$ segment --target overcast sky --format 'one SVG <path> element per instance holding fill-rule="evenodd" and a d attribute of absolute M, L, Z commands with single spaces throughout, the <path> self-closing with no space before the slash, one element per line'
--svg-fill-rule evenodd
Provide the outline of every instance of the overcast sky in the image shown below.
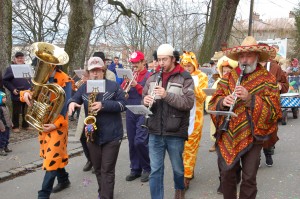
<path fill-rule="evenodd" d="M 260 18 L 264 19 L 273 18 L 286 18 L 289 16 L 289 12 L 293 10 L 298 4 L 299 0 L 254 0 L 254 12 L 260 14 Z M 251 0 L 240 0 L 239 7 L 238 5 L 237 13 L 236 17 L 239 18 L 245 19 L 249 19 L 250 3 Z"/>

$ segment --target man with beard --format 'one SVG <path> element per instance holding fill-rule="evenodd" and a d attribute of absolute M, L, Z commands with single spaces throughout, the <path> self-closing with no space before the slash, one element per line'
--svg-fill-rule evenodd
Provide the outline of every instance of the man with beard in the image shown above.
<path fill-rule="evenodd" d="M 259 165 L 260 153 L 264 141 L 268 140 L 273 132 L 277 131 L 277 121 L 281 116 L 279 89 L 275 77 L 272 75 L 262 66 L 258 63 L 268 60 L 269 57 L 274 57 L 276 52 L 273 47 L 262 45 L 258 45 L 256 41 L 252 36 L 247 36 L 240 46 L 225 50 L 226 56 L 239 62 L 239 67 L 233 70 L 222 78 L 219 83 L 216 91 L 209 103 L 209 110 L 216 111 L 227 111 L 231 109 L 238 117 L 230 117 L 228 128 L 223 128 L 226 120 L 228 116 L 216 115 L 211 115 L 212 119 L 217 129 L 216 136 L 216 149 L 218 156 L 218 163 L 221 170 L 221 182 L 224 199 L 237 199 L 237 180 L 236 171 L 239 167 L 240 161 L 242 166 L 242 180 L 240 190 L 239 199 L 252 199 L 256 198 L 257 190 L 256 176 Z M 243 74 L 240 85 L 237 85 L 238 79 L 242 72 Z M 243 65 L 245 69 L 241 70 Z"/>

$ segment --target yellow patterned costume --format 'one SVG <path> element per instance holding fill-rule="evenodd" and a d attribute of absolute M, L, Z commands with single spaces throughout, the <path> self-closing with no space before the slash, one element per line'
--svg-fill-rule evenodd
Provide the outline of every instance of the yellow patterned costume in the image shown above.
<path fill-rule="evenodd" d="M 181 57 L 181 66 L 186 67 L 190 62 L 194 67 L 194 71 L 190 73 L 194 81 L 195 88 L 194 89 L 195 96 L 194 107 L 190 112 L 190 116 L 188 132 L 189 138 L 188 136 L 188 141 L 185 142 L 183 158 L 184 162 L 184 178 L 193 178 L 194 170 L 195 165 L 200 142 L 202 133 L 202 129 L 204 121 L 203 115 L 204 103 L 206 95 L 202 90 L 203 88 L 207 88 L 208 84 L 208 78 L 205 73 L 201 72 L 198 68 L 198 63 L 195 54 L 192 52 L 185 52 Z"/>

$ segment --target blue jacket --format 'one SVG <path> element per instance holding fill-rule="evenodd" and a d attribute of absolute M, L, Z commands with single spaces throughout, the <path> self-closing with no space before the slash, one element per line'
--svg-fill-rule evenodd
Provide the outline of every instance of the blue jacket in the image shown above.
<path fill-rule="evenodd" d="M 11 93 L 11 100 L 14 101 L 20 101 L 20 97 L 19 93 L 18 95 L 13 94 L 14 89 L 16 89 L 19 91 L 24 90 L 28 90 L 31 88 L 30 81 L 29 79 L 23 78 L 14 78 L 14 77 L 11 66 L 9 66 L 6 71 L 3 77 L 3 84 Z"/>
<path fill-rule="evenodd" d="M 116 77 L 116 82 L 120 83 L 118 84 L 121 85 L 123 81 L 123 78 L 119 78 L 117 75 L 116 70 L 116 65 L 113 61 L 108 67 L 109 70 L 113 72 L 114 72 L 114 73 Z M 119 63 L 118 66 L 118 68 L 123 68 L 123 65 Z"/>
<path fill-rule="evenodd" d="M 105 93 L 99 93 L 96 97 L 96 101 L 102 102 L 102 109 L 98 113 L 96 117 L 96 124 L 97 128 L 95 136 L 95 143 L 99 145 L 105 144 L 105 143 L 120 139 L 123 137 L 123 127 L 121 115 L 121 112 L 125 111 L 126 107 L 126 101 L 124 92 L 116 82 L 108 80 L 105 80 Z M 69 101 L 68 104 L 75 102 L 79 104 L 84 104 L 85 114 L 88 117 L 88 98 L 89 94 L 86 93 L 86 84 L 87 83 L 83 84 Z"/>

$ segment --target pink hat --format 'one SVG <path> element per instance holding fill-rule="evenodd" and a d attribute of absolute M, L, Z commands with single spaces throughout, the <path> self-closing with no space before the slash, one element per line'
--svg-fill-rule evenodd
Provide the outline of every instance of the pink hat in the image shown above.
<path fill-rule="evenodd" d="M 105 66 L 103 60 L 99 57 L 91 57 L 88 61 L 88 68 L 87 66 L 88 71 L 89 71 L 95 68 L 104 68 Z"/>
<path fill-rule="evenodd" d="M 141 61 L 144 60 L 144 54 L 143 53 L 139 51 L 136 51 L 132 53 L 129 60 L 131 62 L 136 63 Z"/>

